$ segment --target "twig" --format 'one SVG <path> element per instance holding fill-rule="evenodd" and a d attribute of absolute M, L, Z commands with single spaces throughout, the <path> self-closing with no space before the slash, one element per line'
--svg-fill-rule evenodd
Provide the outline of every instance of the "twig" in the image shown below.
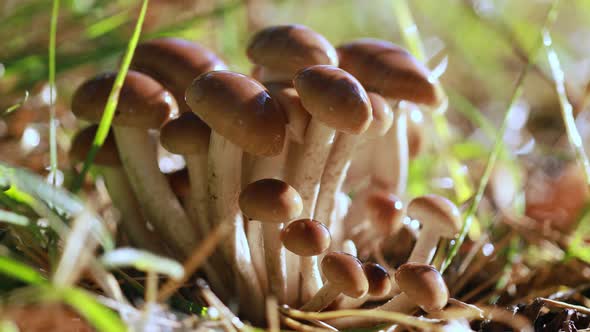
<path fill-rule="evenodd" d="M 213 252 L 218 243 L 227 235 L 230 229 L 227 224 L 221 224 L 214 229 L 205 239 L 200 246 L 195 249 L 189 259 L 184 264 L 184 269 L 185 273 L 183 279 L 175 280 L 170 279 L 167 283 L 163 285 L 158 294 L 158 301 L 164 301 L 186 282 L 199 267 Z"/>

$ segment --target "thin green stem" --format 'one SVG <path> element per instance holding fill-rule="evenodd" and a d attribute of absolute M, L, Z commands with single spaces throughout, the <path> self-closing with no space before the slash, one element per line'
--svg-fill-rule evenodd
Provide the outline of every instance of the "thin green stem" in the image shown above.
<path fill-rule="evenodd" d="M 56 43 L 57 25 L 60 2 L 59 0 L 53 0 L 52 14 L 50 26 L 49 47 L 49 78 L 50 102 L 49 135 L 50 143 L 49 141 L 50 153 L 50 171 L 52 184 L 56 186 L 58 160 L 57 155 L 57 137 L 56 133 L 57 129 L 57 123 L 55 111 L 56 83 L 55 77 L 56 67 Z"/>
<path fill-rule="evenodd" d="M 392 3 L 401 32 L 402 36 L 410 51 L 417 59 L 424 62 L 426 59 L 424 48 L 418 29 L 410 9 L 406 0 L 393 0 Z M 441 155 L 448 169 L 450 175 L 453 180 L 456 200 L 459 204 L 465 201 L 472 195 L 473 187 L 468 179 L 467 174 L 458 160 L 445 151 L 441 151 Z M 440 149 L 444 149 L 447 143 L 450 139 L 450 132 L 447 120 L 444 114 L 448 105 L 447 97 L 439 81 L 436 81 L 436 90 L 444 101 L 439 108 L 433 112 L 432 117 L 435 130 L 439 139 L 435 140 L 441 142 L 435 146 Z"/>
<path fill-rule="evenodd" d="M 119 95 L 129 68 L 136 47 L 139 41 L 143 24 L 149 3 L 149 0 L 144 0 L 140 11 L 136 25 L 120 67 L 105 107 L 105 109 L 102 117 L 91 148 L 84 163 L 82 171 L 75 180 L 71 191 L 76 192 L 80 189 L 86 174 L 90 168 L 98 151 L 103 144 L 108 134 L 114 115 L 118 103 Z"/>
<path fill-rule="evenodd" d="M 565 82 L 565 75 L 562 69 L 557 55 L 552 46 L 552 40 L 548 29 L 543 29 L 543 39 L 548 60 L 554 81 L 556 90 L 561 107 L 561 113 L 565 126 L 569 142 L 575 153 L 577 160 L 582 167 L 588 184 L 590 184 L 590 163 L 584 149 L 583 141 L 577 129 L 573 112 L 573 108 L 567 97 Z"/>
<path fill-rule="evenodd" d="M 477 210 L 481 201 L 486 187 L 493 170 L 495 163 L 503 148 L 503 142 L 502 138 L 508 126 L 511 112 L 519 98 L 521 97 L 524 87 L 524 80 L 528 73 L 534 66 L 537 56 L 543 45 L 543 39 L 541 35 L 539 41 L 534 51 L 521 72 L 517 80 L 514 91 L 509 103 L 503 119 L 501 127 L 497 136 L 498 137 L 490 154 L 482 177 L 473 200 L 469 206 L 465 216 L 465 219 L 460 234 L 451 247 L 447 257 L 441 268 L 442 274 L 451 263 L 463 243 L 472 224 Z M 556 19 L 559 0 L 555 0 L 549 10 L 542 30 L 548 29 Z"/>

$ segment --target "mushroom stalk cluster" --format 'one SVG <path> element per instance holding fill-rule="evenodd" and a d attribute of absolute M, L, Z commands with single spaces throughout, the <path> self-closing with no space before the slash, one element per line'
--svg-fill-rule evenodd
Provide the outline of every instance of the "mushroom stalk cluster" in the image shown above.
<path fill-rule="evenodd" d="M 455 237 L 462 221 L 455 205 L 441 196 L 427 195 L 411 199 L 405 191 L 412 145 L 417 140 L 415 124 L 409 131 L 408 112 L 399 108 L 400 101 L 414 105 L 432 105 L 438 102 L 433 84 L 428 80 L 428 70 L 405 50 L 389 42 L 363 39 L 334 48 L 323 36 L 301 24 L 265 28 L 253 36 L 246 53 L 254 66 L 253 77 L 229 71 L 216 55 L 198 44 L 169 37 L 140 43 L 121 92 L 110 141 L 120 166 L 101 167 L 115 206 L 122 212 L 121 229 L 134 245 L 184 261 L 217 225 L 230 225 L 230 234 L 204 265 L 203 273 L 223 300 L 239 302 L 239 313 L 256 324 L 264 321 L 266 296 L 274 296 L 278 302 L 309 311 L 320 311 L 330 307 L 356 308 L 376 298 L 388 300 L 380 309 L 410 313 L 419 307 L 428 312 L 443 309 L 449 297 L 441 275 L 429 265 L 439 240 Z M 71 108 L 83 121 L 98 122 L 114 80 L 113 73 L 87 80 L 76 92 Z M 394 271 L 378 253 L 381 245 L 401 230 L 403 217 L 416 219 L 423 225 L 407 264 Z M 185 193 L 176 192 L 158 166 L 157 144 L 185 159 L 187 179 L 176 177 Z M 335 326 L 363 325 L 374 320 L 344 320 L 334 321 Z M 85 143 L 74 152 L 82 156 L 91 144 Z M 358 260 L 372 256 L 385 266 Z M 395 271 L 395 281 L 388 276 Z M 351 187 L 355 196 L 348 196 Z"/>

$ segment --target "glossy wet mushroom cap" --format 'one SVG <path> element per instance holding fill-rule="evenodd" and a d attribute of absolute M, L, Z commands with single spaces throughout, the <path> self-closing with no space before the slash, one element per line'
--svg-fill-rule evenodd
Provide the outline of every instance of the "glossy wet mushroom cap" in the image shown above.
<path fill-rule="evenodd" d="M 423 224 L 429 223 L 429 227 L 437 228 L 439 236 L 448 237 L 454 237 L 460 230 L 462 226 L 462 220 L 460 212 L 456 205 L 445 197 L 433 194 L 428 194 L 413 199 L 408 206 L 407 213 L 411 218 L 419 220 Z"/>
<path fill-rule="evenodd" d="M 359 134 L 364 132 L 369 126 L 372 120 L 372 110 L 368 95 L 357 79 L 340 68 L 327 65 L 318 65 L 309 67 L 297 73 L 293 81 L 305 109 L 311 114 L 313 118 L 338 131 L 350 134 Z"/>
<path fill-rule="evenodd" d="M 99 125 L 92 125 L 85 128 L 78 132 L 72 141 L 69 155 L 72 160 L 78 162 L 84 161 L 92 146 L 95 135 Z M 110 131 L 105 141 L 95 156 L 94 163 L 101 166 L 117 167 L 121 166 L 121 162 L 113 134 Z"/>
<path fill-rule="evenodd" d="M 210 135 L 211 130 L 198 116 L 191 112 L 187 112 L 180 115 L 178 118 L 172 119 L 163 125 L 160 131 L 160 141 L 163 147 L 171 153 L 184 155 L 191 154 L 206 154 L 208 150 Z"/>
<path fill-rule="evenodd" d="M 194 113 L 200 118 L 213 130 L 248 153 L 263 156 L 274 156 L 280 154 L 284 146 L 286 117 L 283 112 L 276 104 L 267 91 L 260 83 L 244 75 L 227 71 L 214 71 L 202 75 L 193 81 L 186 92 L 186 101 Z"/>
<path fill-rule="evenodd" d="M 179 103 L 181 111 L 190 111 L 184 102 L 184 94 L 186 89 L 190 84 L 194 78 L 204 73 L 215 70 L 224 70 L 228 68 L 223 61 L 214 53 L 200 44 L 178 38 L 159 38 L 140 43 L 137 47 L 131 65 L 132 69 L 145 73 L 163 84 L 166 88 L 170 90 Z"/>
<path fill-rule="evenodd" d="M 393 124 L 394 114 L 392 109 L 388 102 L 381 96 L 379 94 L 372 92 L 368 92 L 368 96 L 370 100 L 372 109 L 372 117 L 373 119 L 370 125 L 364 134 L 369 137 L 377 137 L 385 135 L 392 125 Z"/>
<path fill-rule="evenodd" d="M 283 25 L 266 28 L 256 33 L 251 40 L 246 52 L 249 58 L 254 64 L 266 67 L 293 77 L 297 71 L 310 66 L 319 64 L 334 65 L 338 65 L 338 59 L 337 54 L 334 48 L 323 36 L 307 27 L 300 25 Z"/>
<path fill-rule="evenodd" d="M 248 218 L 264 222 L 281 223 L 287 222 L 299 216 L 302 210 L 302 201 L 298 192 L 292 187 L 283 181 L 276 179 L 262 179 L 249 184 L 240 192 L 239 204 L 242 211 Z"/>
<path fill-rule="evenodd" d="M 367 90 L 374 91 L 387 98 L 408 100 L 412 102 L 433 105 L 437 103 L 437 97 L 434 83 L 428 80 L 429 72 L 427 68 L 404 49 L 390 42 L 372 39 L 361 39 L 337 47 L 340 63 L 340 67 L 357 77 Z"/>
<path fill-rule="evenodd" d="M 125 78 L 113 120 L 113 125 L 118 126 L 150 129 L 158 128 L 167 120 L 177 115 L 178 107 L 173 95 L 159 83 L 145 74 L 130 70 Z M 107 101 L 115 80 L 116 72 L 102 74 L 83 83 L 75 92 L 72 101 L 72 112 L 79 118 L 94 123 L 100 122 Z"/>
<path fill-rule="evenodd" d="M 400 290 L 404 292 L 410 300 L 414 301 L 418 305 L 426 312 L 440 311 L 446 306 L 449 298 L 449 294 L 448 289 L 440 273 L 434 267 L 425 264 L 411 263 L 406 263 L 398 268 L 395 274 L 395 278 Z"/>
<path fill-rule="evenodd" d="M 356 257 L 340 252 L 329 252 L 323 259 L 321 263 L 321 270 L 328 283 L 339 288 L 344 295 L 356 298 L 363 296 L 368 292 L 369 286 L 368 281 L 363 269 L 362 264 Z"/>
<path fill-rule="evenodd" d="M 391 281 L 390 276 L 386 269 L 380 265 L 376 263 L 369 262 L 363 264 L 363 269 L 368 280 L 369 286 L 368 294 L 372 296 L 384 296 L 390 293 L 391 287 Z"/>
<path fill-rule="evenodd" d="M 318 221 L 310 219 L 299 219 L 288 224 L 281 232 L 281 240 L 285 248 L 299 256 L 315 256 L 324 252 L 329 248 L 331 241 L 330 233 L 327 227 Z"/>

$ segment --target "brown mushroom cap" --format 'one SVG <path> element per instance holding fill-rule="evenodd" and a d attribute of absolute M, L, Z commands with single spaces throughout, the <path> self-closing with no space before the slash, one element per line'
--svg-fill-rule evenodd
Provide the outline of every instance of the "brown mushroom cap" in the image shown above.
<path fill-rule="evenodd" d="M 190 192 L 190 181 L 189 174 L 187 168 L 183 168 L 168 174 L 166 176 L 169 184 L 176 197 L 181 199 L 185 199 L 189 196 Z"/>
<path fill-rule="evenodd" d="M 77 162 L 84 161 L 92 145 L 95 136 L 98 129 L 98 125 L 92 125 L 79 131 L 73 139 L 69 153 L 69 155 L 72 160 Z M 95 164 L 103 166 L 117 167 L 121 165 L 121 162 L 115 141 L 114 136 L 111 131 L 110 131 L 106 139 L 96 155 L 94 161 Z"/>
<path fill-rule="evenodd" d="M 331 238 L 330 233 L 326 226 L 318 221 L 310 219 L 299 219 L 288 224 L 281 232 L 281 240 L 284 246 L 290 251 L 299 256 L 314 256 L 319 255 L 327 250 L 331 243 Z"/>
<path fill-rule="evenodd" d="M 163 122 L 177 114 L 178 108 L 174 96 L 155 80 L 144 74 L 129 70 L 120 93 L 119 100 L 112 123 L 116 126 L 143 128 L 159 128 Z M 89 122 L 98 123 L 101 118 L 117 73 L 105 73 L 89 80 L 82 84 L 76 91 L 72 100 L 72 111 L 76 116 Z"/>
<path fill-rule="evenodd" d="M 290 134 L 290 138 L 302 145 L 304 137 L 310 118 L 310 114 L 305 109 L 301 103 L 300 97 L 295 89 L 290 83 L 273 82 L 265 84 L 273 100 L 274 98 L 284 111 L 288 120 L 287 128 Z"/>
<path fill-rule="evenodd" d="M 298 192 L 292 187 L 283 181 L 276 179 L 263 179 L 248 184 L 241 192 L 239 198 L 239 204 L 243 213 L 251 219 L 257 220 L 262 222 L 281 223 L 287 222 L 299 216 L 302 211 L 302 201 Z"/>
<path fill-rule="evenodd" d="M 210 134 L 211 130 L 198 116 L 191 112 L 187 112 L 182 114 L 177 118 L 169 121 L 162 126 L 160 133 L 160 141 L 163 147 L 171 153 L 187 155 L 188 154 L 206 154 L 208 150 Z"/>
<path fill-rule="evenodd" d="M 460 212 L 456 205 L 445 197 L 433 194 L 428 194 L 426 195 L 415 198 L 409 203 L 407 213 L 411 218 L 419 220 L 423 225 L 428 223 L 430 227 L 435 228 L 440 235 L 440 236 L 450 238 L 455 236 L 460 230 L 462 226 L 462 220 Z"/>
<path fill-rule="evenodd" d="M 314 118 L 339 131 L 350 134 L 359 134 L 364 132 L 369 126 L 372 120 L 372 110 L 368 95 L 358 80 L 348 73 L 337 67 L 326 65 L 318 65 L 309 67 L 297 73 L 293 81 L 304 107 Z"/>
<path fill-rule="evenodd" d="M 332 65 L 338 65 L 338 57 L 335 49 L 323 36 L 307 27 L 300 25 L 285 25 L 266 28 L 256 33 L 251 40 L 247 50 L 247 54 L 250 60 L 255 64 L 269 68 L 286 74 L 291 77 L 298 71 L 309 66 L 321 64 Z"/>
<path fill-rule="evenodd" d="M 390 42 L 371 39 L 362 39 L 337 47 L 340 63 L 340 67 L 354 75 L 368 90 L 377 92 L 386 98 L 401 99 L 419 103 L 433 105 L 437 103 L 437 97 L 434 84 L 428 80 L 429 72 L 427 68 L 404 49 Z"/>
<path fill-rule="evenodd" d="M 388 102 L 384 98 L 378 94 L 373 92 L 368 92 L 368 96 L 371 103 L 373 120 L 367 130 L 364 134 L 369 137 L 377 137 L 385 135 L 392 125 L 393 124 L 394 114 L 392 109 Z"/>
<path fill-rule="evenodd" d="M 186 92 L 186 101 L 192 110 L 196 114 L 216 132 L 252 155 L 273 156 L 280 154 L 284 146 L 286 117 L 262 85 L 256 81 L 244 75 L 227 71 L 214 71 L 202 75 L 193 81 Z"/>
<path fill-rule="evenodd" d="M 183 113 L 190 110 L 184 101 L 184 94 L 186 89 L 190 84 L 194 78 L 204 73 L 215 70 L 224 70 L 228 68 L 223 61 L 216 56 L 213 52 L 199 44 L 189 41 L 177 38 L 159 38 L 140 43 L 137 47 L 130 68 L 146 74 L 152 77 L 169 89 L 179 103 L 179 107 Z"/>
<path fill-rule="evenodd" d="M 356 257 L 342 252 L 329 252 L 323 259 L 321 263 L 321 269 L 328 283 L 340 289 L 343 294 L 351 297 L 358 298 L 367 294 L 369 287 L 368 281 L 363 269 L 362 264 Z"/>
<path fill-rule="evenodd" d="M 377 229 L 377 232 L 385 236 L 391 235 L 401 228 L 402 224 L 402 219 L 404 216 L 404 204 L 397 196 L 388 192 L 378 191 L 370 194 L 367 198 L 367 207 L 370 217 Z"/>
<path fill-rule="evenodd" d="M 425 311 L 430 312 L 442 310 L 447 304 L 449 297 L 449 291 L 440 273 L 433 267 L 429 265 L 416 263 L 406 263 L 398 268 L 395 274 L 395 278 L 400 290 L 404 292 L 407 296 Z"/>
<path fill-rule="evenodd" d="M 388 272 L 385 268 L 380 265 L 376 263 L 369 262 L 363 264 L 363 269 L 368 280 L 369 286 L 368 294 L 372 296 L 383 296 L 388 295 L 390 291 L 392 286 L 390 276 Z"/>

